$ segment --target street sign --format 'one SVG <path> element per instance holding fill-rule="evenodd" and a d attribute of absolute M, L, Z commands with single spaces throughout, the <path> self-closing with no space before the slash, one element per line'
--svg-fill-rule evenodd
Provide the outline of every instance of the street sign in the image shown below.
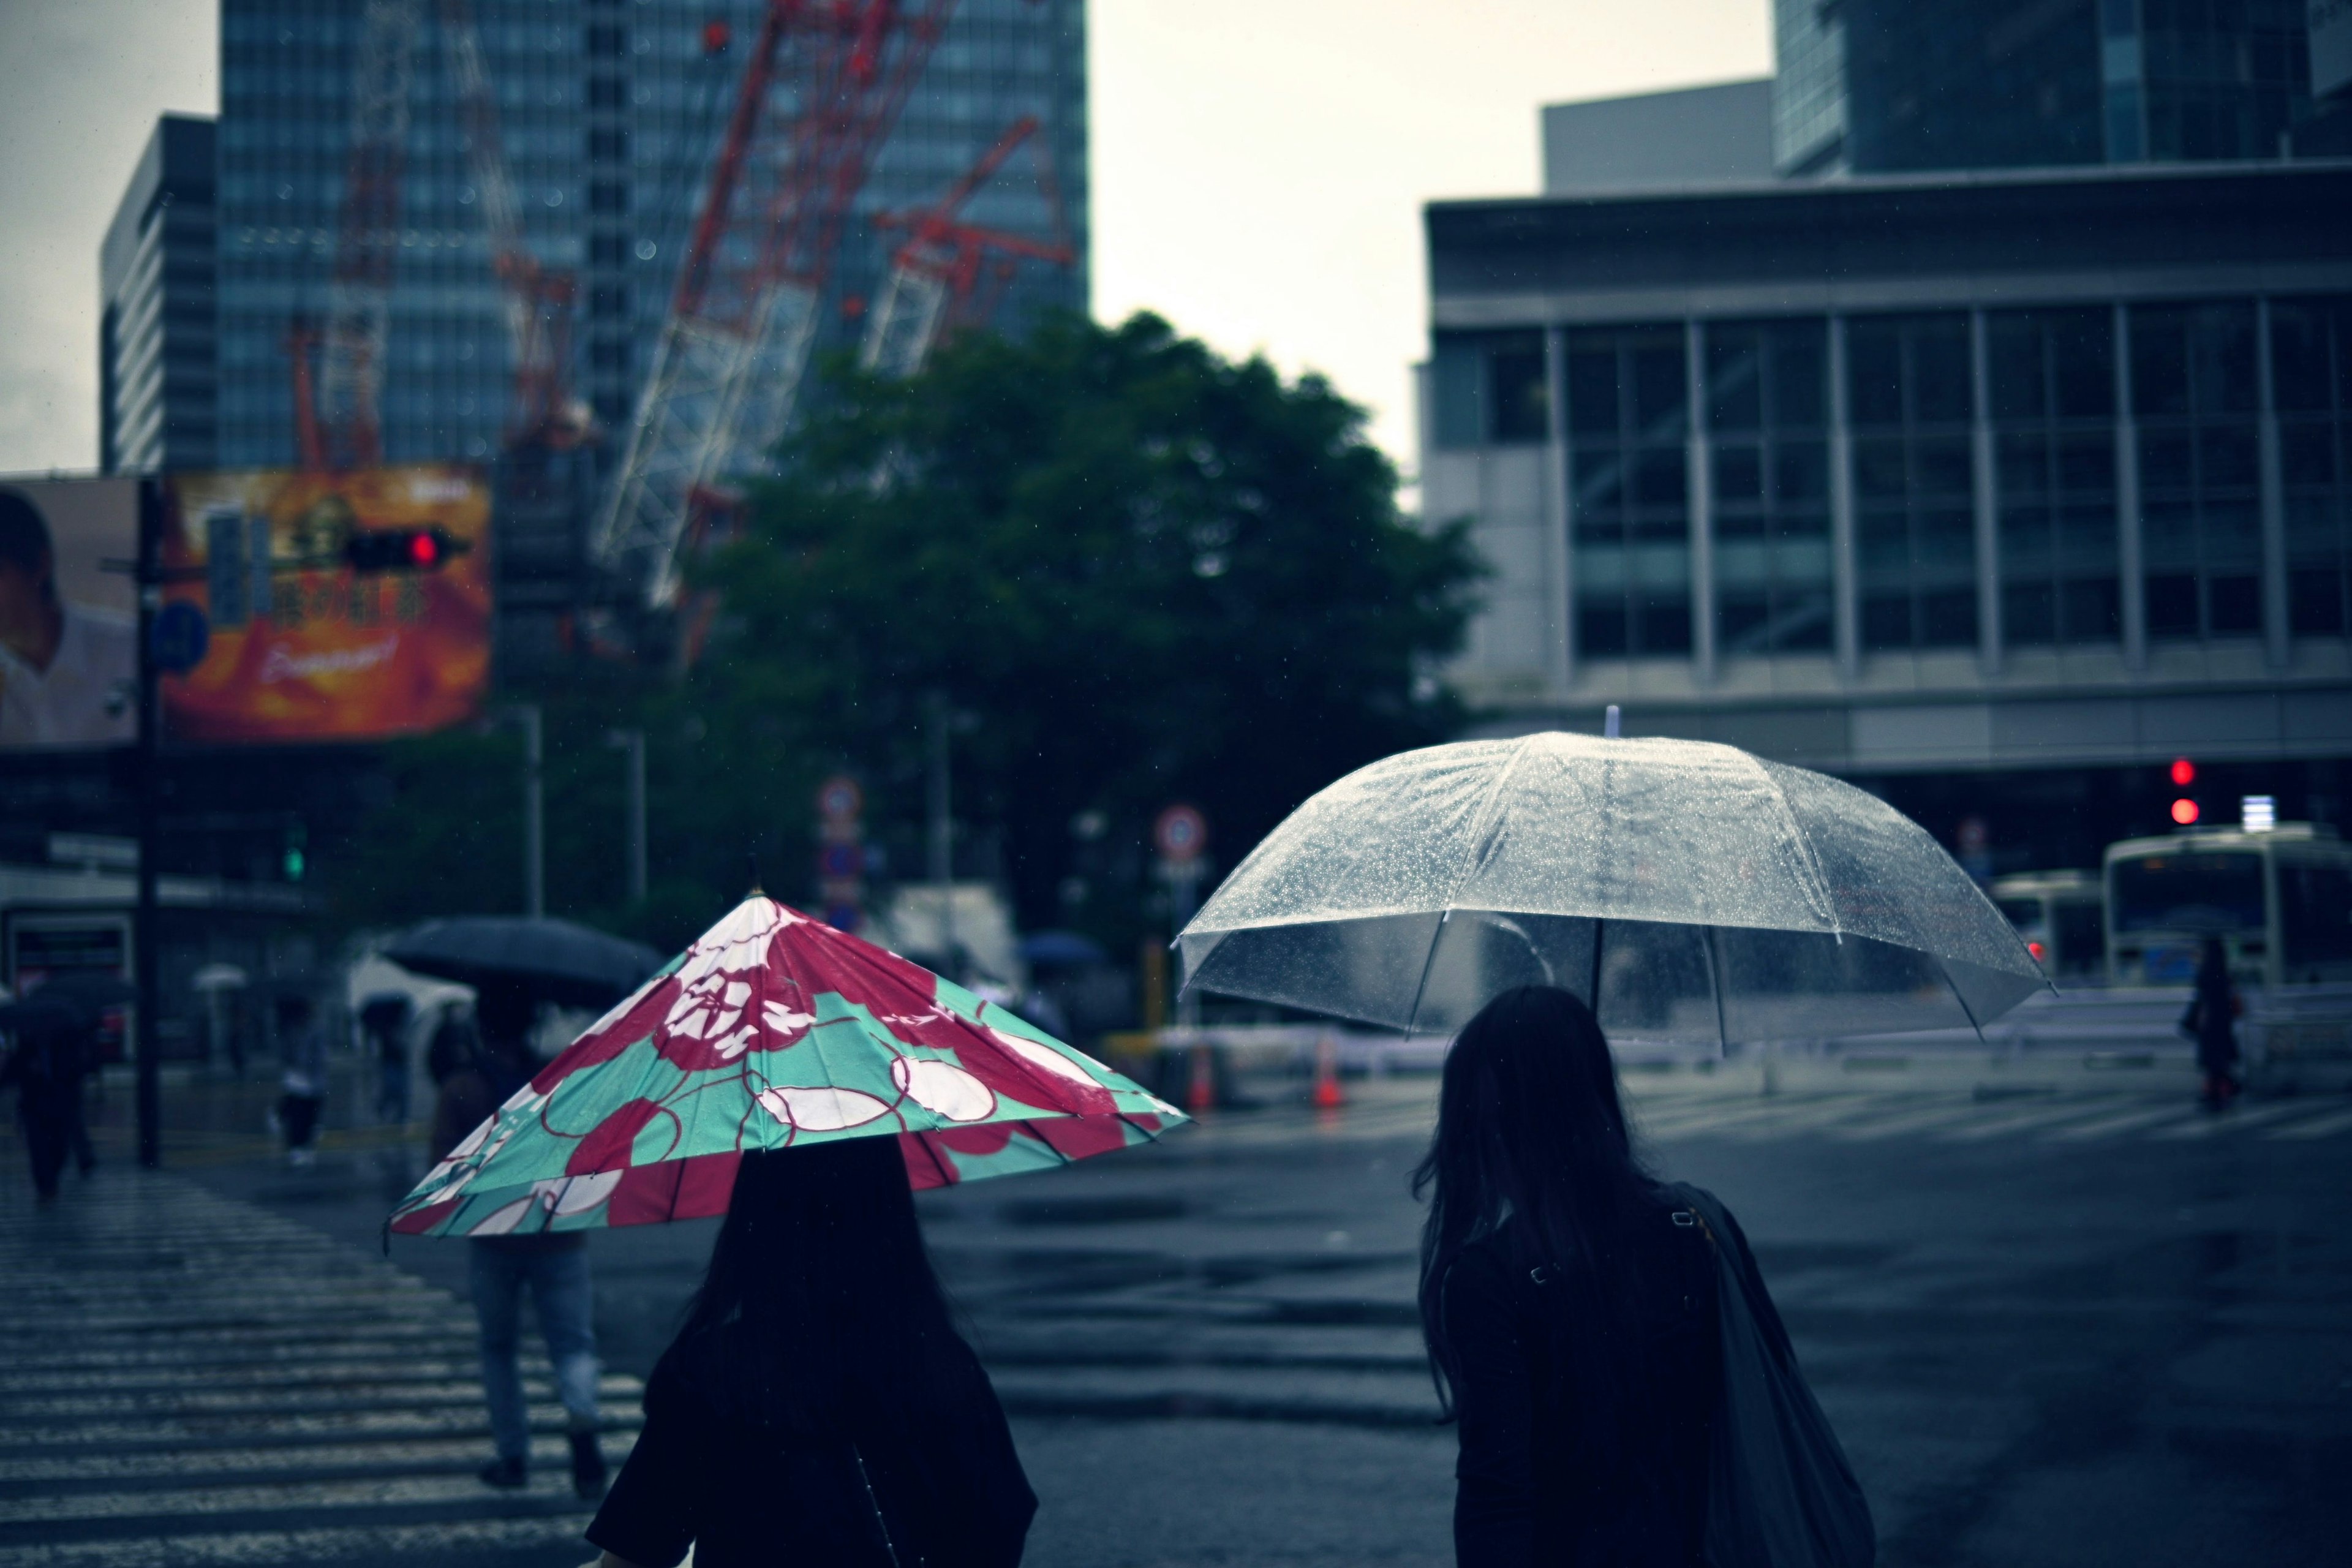
<path fill-rule="evenodd" d="M 165 604 L 154 616 L 151 636 L 155 664 L 169 673 L 184 673 L 202 663 L 210 642 L 209 624 L 202 609 L 188 601 L 174 601 Z"/>
<path fill-rule="evenodd" d="M 836 775 L 826 780 L 817 791 L 817 805 L 821 816 L 833 822 L 858 817 L 862 813 L 862 792 L 855 780 L 846 775 Z"/>
<path fill-rule="evenodd" d="M 819 856 L 820 875 L 826 879 L 844 880 L 858 878 L 864 870 L 864 858 L 862 847 L 854 843 L 832 843 L 822 846 Z"/>
<path fill-rule="evenodd" d="M 1171 863 L 1183 864 L 1198 858 L 1206 846 L 1208 829 L 1205 819 L 1198 810 L 1187 805 L 1170 805 L 1160 814 L 1154 824 L 1153 841 L 1160 856 Z"/>

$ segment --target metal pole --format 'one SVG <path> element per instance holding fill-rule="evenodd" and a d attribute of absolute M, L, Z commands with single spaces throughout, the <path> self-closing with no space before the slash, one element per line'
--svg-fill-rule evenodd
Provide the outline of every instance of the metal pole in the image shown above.
<path fill-rule="evenodd" d="M 140 487 L 136 629 L 137 765 L 136 805 L 137 870 L 133 941 L 135 1108 L 139 1164 L 152 1169 L 160 1164 L 160 1085 L 158 1069 L 160 990 L 158 858 L 159 777 L 159 685 L 153 637 L 154 622 L 161 605 L 161 496 L 152 480 Z"/>
<path fill-rule="evenodd" d="M 541 710 L 537 704 L 520 704 L 509 709 L 505 716 L 521 729 L 524 746 L 524 864 L 526 913 L 533 919 L 544 917 L 543 723 Z"/>
<path fill-rule="evenodd" d="M 612 731 L 606 735 L 607 745 L 625 752 L 627 872 L 628 897 L 632 905 L 642 904 L 647 897 L 648 862 L 646 767 L 646 733 L 641 728 Z"/>
<path fill-rule="evenodd" d="M 950 752 L 951 708 L 944 695 L 934 692 L 929 699 L 929 768 L 927 784 L 928 830 L 928 877 L 936 890 L 943 958 L 952 970 L 961 967 L 954 963 L 955 942 L 952 900 L 952 844 Z"/>

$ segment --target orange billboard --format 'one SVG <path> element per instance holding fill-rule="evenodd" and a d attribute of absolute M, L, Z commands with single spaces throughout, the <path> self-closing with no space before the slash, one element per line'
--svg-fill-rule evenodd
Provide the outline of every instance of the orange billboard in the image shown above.
<path fill-rule="evenodd" d="M 165 479 L 163 537 L 166 614 L 176 601 L 204 615 L 194 664 L 162 679 L 165 735 L 180 743 L 363 740 L 432 731 L 473 718 L 488 683 L 492 609 L 488 488 L 478 469 L 423 463 L 341 473 L 267 470 L 175 476 Z"/>

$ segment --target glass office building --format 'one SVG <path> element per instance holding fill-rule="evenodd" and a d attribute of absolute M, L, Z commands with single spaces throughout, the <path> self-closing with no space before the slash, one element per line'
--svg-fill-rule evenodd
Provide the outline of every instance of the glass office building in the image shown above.
<path fill-rule="evenodd" d="M 529 242 L 541 261 L 578 274 L 573 384 L 609 430 L 625 427 L 670 296 L 677 265 L 762 6 L 744 0 L 473 0 L 486 72 L 497 93 L 503 145 Z M 341 200 L 361 7 L 326 0 L 222 0 L 218 178 L 219 463 L 286 464 L 295 456 L 289 328 L 325 315 Z M 1036 115 L 1080 260 L 1067 269 L 1027 264 L 1013 280 L 996 324 L 1013 327 L 1042 307 L 1085 308 L 1087 185 L 1082 0 L 963 0 L 855 210 L 820 346 L 852 343 L 887 265 L 889 243 L 867 220 L 932 202 L 1020 115 Z M 501 307 L 454 103 L 449 56 L 435 5 L 423 4 L 412 49 L 399 239 L 382 403 L 386 458 L 489 460 L 507 421 L 510 395 Z M 965 209 L 970 221 L 1034 233 L 1046 231 L 1045 205 L 1026 163 L 1018 159 Z M 713 54 L 706 27 L 728 23 L 733 47 Z"/>
<path fill-rule="evenodd" d="M 2190 757 L 2267 764 L 2352 757 L 2352 163 L 2278 163 L 1982 174 L 1962 183 L 1892 176 L 1589 198 L 1433 204 L 1427 211 L 1433 336 L 1424 390 L 1423 502 L 1431 520 L 1467 517 L 1496 574 L 1454 679 L 1491 726 L 1595 725 L 1604 703 L 1625 704 L 1633 731 L 1722 738 L 1767 754 L 1864 775 L 2114 766 Z"/>
<path fill-rule="evenodd" d="M 2333 146 L 2342 128 L 2314 129 L 2323 109 L 2312 100 L 2305 0 L 2078 0 L 2074 3 L 1993 7 L 1963 0 L 1775 0 L 1779 68 L 1774 106 L 1776 166 L 1786 175 L 2156 162 L 2283 158 L 2296 152 L 2297 136 Z"/>
<path fill-rule="evenodd" d="M 215 123 L 199 118 L 166 114 L 159 119 L 110 225 L 100 250 L 100 472 L 147 473 L 209 468 L 215 461 Z"/>

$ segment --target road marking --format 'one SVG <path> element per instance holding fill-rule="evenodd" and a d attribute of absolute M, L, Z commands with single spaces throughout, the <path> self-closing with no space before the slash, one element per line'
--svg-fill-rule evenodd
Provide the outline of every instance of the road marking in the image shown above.
<path fill-rule="evenodd" d="M 2174 1100 L 2159 1107 L 2139 1107 L 2106 1116 L 2095 1121 L 2045 1131 L 2042 1135 L 2045 1141 L 2079 1141 L 2113 1136 L 2179 1121 L 2199 1114 L 2193 1107 Z"/>
<path fill-rule="evenodd" d="M 2200 1111 L 2194 1119 L 2181 1125 L 2165 1128 L 2151 1134 L 2156 1140 L 2179 1141 L 2225 1136 L 2281 1121 L 2310 1114 L 2308 1103 L 2288 1102 L 2248 1109 L 2232 1108 L 2220 1112 Z"/>
<path fill-rule="evenodd" d="M 1987 1107 L 1990 1113 L 1981 1119 L 1943 1131 L 1939 1135 L 1939 1142 L 1975 1142 L 2039 1129 L 2097 1115 L 2109 1107 L 2099 1101 L 2076 1100 L 2008 1110 L 2005 1114 Z"/>
<path fill-rule="evenodd" d="M 2330 1113 L 2321 1114 L 2311 1120 L 2273 1129 L 2263 1135 L 2269 1140 L 2314 1140 L 2352 1131 L 2352 1109 L 2341 1109 Z"/>
<path fill-rule="evenodd" d="M 492 1493 L 473 1474 L 491 1451 L 474 1362 L 474 1317 L 465 1302 L 356 1249 L 170 1174 L 108 1168 L 39 1213 L 18 1184 L 0 1187 L 0 1272 L 10 1305 L 0 1335 L 0 1568 L 200 1563 L 269 1565 L 437 1556 L 462 1550 L 566 1550 L 578 1543 L 587 1508 L 570 1493 L 562 1414 L 543 1357 L 525 1360 L 533 1434 L 531 1486 L 519 1493 Z M 625 1456 L 643 1387 L 632 1377 L 603 1377 L 608 1459 Z"/>

